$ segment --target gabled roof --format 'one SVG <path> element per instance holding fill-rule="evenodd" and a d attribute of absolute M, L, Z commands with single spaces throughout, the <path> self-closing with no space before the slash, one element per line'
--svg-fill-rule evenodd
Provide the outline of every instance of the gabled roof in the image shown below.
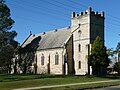
<path fill-rule="evenodd" d="M 49 49 L 56 48 L 64 47 L 64 45 L 70 37 L 71 33 L 71 28 L 69 27 L 65 27 L 67 28 L 63 28 L 50 31 L 42 33 L 36 34 L 31 34 L 25 41 L 25 42 L 20 46 L 24 48 L 25 47 L 29 44 L 31 44 L 36 38 L 40 37 L 39 42 L 35 44 L 38 44 L 38 46 L 37 50 Z"/>

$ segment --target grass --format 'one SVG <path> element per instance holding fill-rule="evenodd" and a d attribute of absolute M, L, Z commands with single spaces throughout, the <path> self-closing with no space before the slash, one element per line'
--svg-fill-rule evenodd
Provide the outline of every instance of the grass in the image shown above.
<path fill-rule="evenodd" d="M 82 85 L 68 86 L 56 88 L 51 88 L 39 89 L 40 90 L 81 90 L 87 89 L 91 89 L 95 88 L 93 89 L 98 88 L 102 88 L 116 85 L 120 85 L 120 82 L 118 81 L 116 82 L 102 83 L 92 84 Z M 35 90 L 35 89 L 34 88 L 34 90 Z M 38 89 L 37 88 L 37 90 L 38 90 Z"/>
<path fill-rule="evenodd" d="M 99 77 L 89 76 L 91 77 L 85 76 L 72 76 L 56 75 L 0 75 L 0 90 L 11 90 L 17 88 L 35 87 L 50 85 L 54 85 L 67 84 L 74 83 L 89 82 L 97 81 L 110 80 L 118 80 L 119 78 L 120 77 L 115 78 L 117 77 L 105 78 Z M 54 88 L 50 89 L 50 90 L 71 90 L 89 87 L 89 88 L 91 87 L 95 87 L 99 86 L 98 87 L 106 85 L 109 86 L 108 84 L 112 85 L 116 85 L 120 84 L 120 82 L 113 82 L 109 83 L 105 84 L 107 83 L 96 84 L 88 85 L 67 86 L 58 88 Z M 41 89 L 44 90 L 49 90 L 49 89 Z"/>

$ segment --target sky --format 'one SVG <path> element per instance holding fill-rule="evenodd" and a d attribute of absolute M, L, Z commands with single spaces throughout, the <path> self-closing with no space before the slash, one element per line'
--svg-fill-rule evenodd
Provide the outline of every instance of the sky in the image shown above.
<path fill-rule="evenodd" d="M 105 45 L 109 48 L 116 48 L 117 44 L 120 40 L 120 35 L 119 37 L 120 31 L 120 9 L 120 0 L 80 0 L 6 0 L 6 3 L 9 8 L 10 8 L 11 12 L 11 16 L 15 23 L 12 28 L 11 30 L 15 30 L 18 34 L 16 38 L 15 38 L 18 42 L 22 44 L 22 43 L 27 37 L 30 33 L 31 30 L 32 34 L 35 34 L 48 31 L 57 29 L 72 25 L 71 24 L 71 13 L 74 12 L 79 13 L 86 10 L 88 7 L 92 7 L 92 10 L 100 12 L 103 11 L 105 12 Z"/>

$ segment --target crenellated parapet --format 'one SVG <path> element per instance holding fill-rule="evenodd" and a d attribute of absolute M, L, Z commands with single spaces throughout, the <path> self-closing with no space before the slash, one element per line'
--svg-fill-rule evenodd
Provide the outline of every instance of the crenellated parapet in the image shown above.
<path fill-rule="evenodd" d="M 93 12 L 91 7 L 87 7 L 89 8 L 84 12 L 80 12 L 78 15 L 78 13 L 72 12 L 72 14 L 71 18 L 75 18 L 80 17 L 86 15 L 93 15 L 97 16 L 104 17 L 104 12 L 102 10 L 99 14 L 98 11 L 94 12 L 94 10 Z"/>

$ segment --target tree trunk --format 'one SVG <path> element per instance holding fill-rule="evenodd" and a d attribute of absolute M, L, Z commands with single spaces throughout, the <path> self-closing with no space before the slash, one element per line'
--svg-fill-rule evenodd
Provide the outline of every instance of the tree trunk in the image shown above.
<path fill-rule="evenodd" d="M 100 73 L 101 69 L 100 71 L 100 65 L 96 65 L 92 66 L 92 74 L 95 75 L 100 76 L 101 72 Z"/>
<path fill-rule="evenodd" d="M 24 66 L 23 74 L 26 74 L 27 68 L 26 64 L 27 64 L 25 59 Z"/>
<path fill-rule="evenodd" d="M 17 62 L 15 58 L 15 60 L 14 70 L 14 74 L 17 74 Z"/>
<path fill-rule="evenodd" d="M 92 73 L 93 75 L 97 75 L 97 70 L 96 66 L 92 66 Z"/>

